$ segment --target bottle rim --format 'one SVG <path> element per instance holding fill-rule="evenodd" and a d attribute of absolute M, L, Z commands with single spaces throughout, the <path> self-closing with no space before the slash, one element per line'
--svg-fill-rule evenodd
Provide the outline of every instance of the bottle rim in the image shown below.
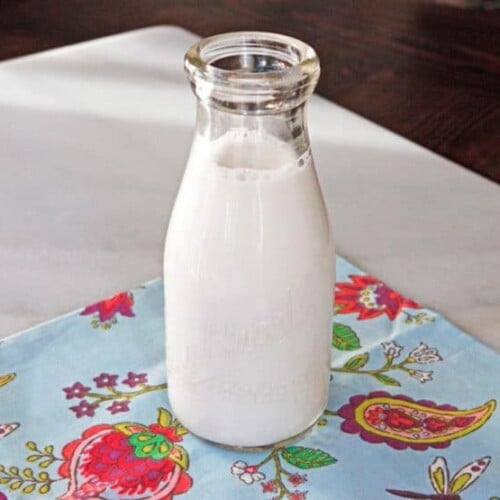
<path fill-rule="evenodd" d="M 267 113 L 278 112 L 300 105 L 313 91 L 320 75 L 320 66 L 318 56 L 311 46 L 293 37 L 275 33 L 255 31 L 240 31 L 216 35 L 200 40 L 190 47 L 185 56 L 184 64 L 187 75 L 195 92 L 199 99 L 211 105 L 235 112 L 254 113 Z"/>

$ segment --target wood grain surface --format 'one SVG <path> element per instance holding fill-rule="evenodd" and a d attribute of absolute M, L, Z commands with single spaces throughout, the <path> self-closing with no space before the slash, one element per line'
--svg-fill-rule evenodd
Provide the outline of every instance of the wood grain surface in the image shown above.
<path fill-rule="evenodd" d="M 151 25 L 176 24 L 203 36 L 230 30 L 266 30 L 280 32 L 301 38 L 315 47 L 322 61 L 322 75 L 318 88 L 319 93 L 335 102 L 380 124 L 495 181 L 500 183 L 500 10 L 462 9 L 423 0 L 183 0 L 2 0 L 0 4 L 0 60 L 59 46 Z"/>

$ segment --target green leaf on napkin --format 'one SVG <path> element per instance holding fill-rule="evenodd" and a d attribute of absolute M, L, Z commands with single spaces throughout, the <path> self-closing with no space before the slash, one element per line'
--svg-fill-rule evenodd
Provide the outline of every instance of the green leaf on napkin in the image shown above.
<path fill-rule="evenodd" d="M 337 349 L 343 351 L 351 351 L 361 348 L 360 341 L 356 333 L 350 326 L 338 323 L 334 323 L 332 334 L 332 346 Z"/>
<path fill-rule="evenodd" d="M 362 354 L 356 355 L 352 357 L 345 363 L 344 368 L 353 371 L 355 371 L 364 366 L 365 366 L 369 359 L 369 353 L 364 353 Z"/>
<path fill-rule="evenodd" d="M 338 461 L 326 452 L 318 449 L 296 446 L 290 446 L 282 449 L 281 454 L 284 460 L 288 462 L 288 463 L 301 469 L 308 469 L 326 466 L 336 463 Z"/>
<path fill-rule="evenodd" d="M 157 422 L 160 426 L 165 427 L 170 426 L 172 422 L 172 416 L 170 412 L 167 409 L 163 408 L 158 408 L 158 411 Z"/>
<path fill-rule="evenodd" d="M 169 459 L 173 462 L 179 465 L 182 469 L 187 470 L 189 467 L 189 458 L 188 454 L 185 449 L 178 445 L 174 445 L 171 452 L 170 451 Z"/>
<path fill-rule="evenodd" d="M 26 447 L 30 450 L 33 451 L 37 451 L 37 447 L 35 442 L 31 441 L 29 441 L 26 443 Z"/>
<path fill-rule="evenodd" d="M 52 483 L 47 483 L 43 484 L 39 487 L 38 492 L 41 494 L 45 494 L 49 492 L 50 490 L 50 484 Z"/>
<path fill-rule="evenodd" d="M 26 494 L 32 493 L 36 488 L 36 483 L 31 483 L 33 484 L 29 484 L 22 489 L 22 492 Z"/>
<path fill-rule="evenodd" d="M 150 432 L 139 432 L 131 435 L 128 440 L 130 445 L 132 446 L 135 457 L 140 458 L 149 458 L 155 460 L 160 460 L 168 456 L 173 446 L 164 436 Z"/>
<path fill-rule="evenodd" d="M 377 379 L 380 382 L 385 385 L 392 386 L 401 386 L 400 382 L 384 374 L 380 373 L 375 373 L 377 374 L 373 374 L 373 377 Z"/>

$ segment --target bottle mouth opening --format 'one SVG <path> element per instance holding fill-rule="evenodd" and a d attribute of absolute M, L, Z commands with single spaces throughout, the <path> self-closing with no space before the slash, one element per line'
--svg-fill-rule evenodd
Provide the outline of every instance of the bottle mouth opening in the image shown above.
<path fill-rule="evenodd" d="M 199 41 L 188 50 L 185 57 L 185 70 L 197 96 L 212 105 L 239 112 L 277 112 L 286 107 L 301 104 L 294 101 L 300 96 L 304 100 L 312 93 L 319 77 L 320 69 L 318 57 L 313 49 L 302 41 L 285 35 L 263 32 L 235 32 L 212 36 Z"/>

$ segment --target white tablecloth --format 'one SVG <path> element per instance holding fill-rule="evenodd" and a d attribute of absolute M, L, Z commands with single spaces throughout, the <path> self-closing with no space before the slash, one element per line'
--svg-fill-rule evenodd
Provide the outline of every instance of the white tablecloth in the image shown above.
<path fill-rule="evenodd" d="M 175 27 L 154 27 L 0 63 L 0 338 L 161 274 L 163 239 L 189 148 L 195 116 L 195 99 L 183 74 L 182 60 L 185 50 L 196 38 Z M 310 130 L 319 175 L 333 218 L 338 252 L 405 294 L 443 313 L 465 330 L 500 349 L 500 187 L 364 119 L 318 97 L 312 97 L 309 116 Z"/>

